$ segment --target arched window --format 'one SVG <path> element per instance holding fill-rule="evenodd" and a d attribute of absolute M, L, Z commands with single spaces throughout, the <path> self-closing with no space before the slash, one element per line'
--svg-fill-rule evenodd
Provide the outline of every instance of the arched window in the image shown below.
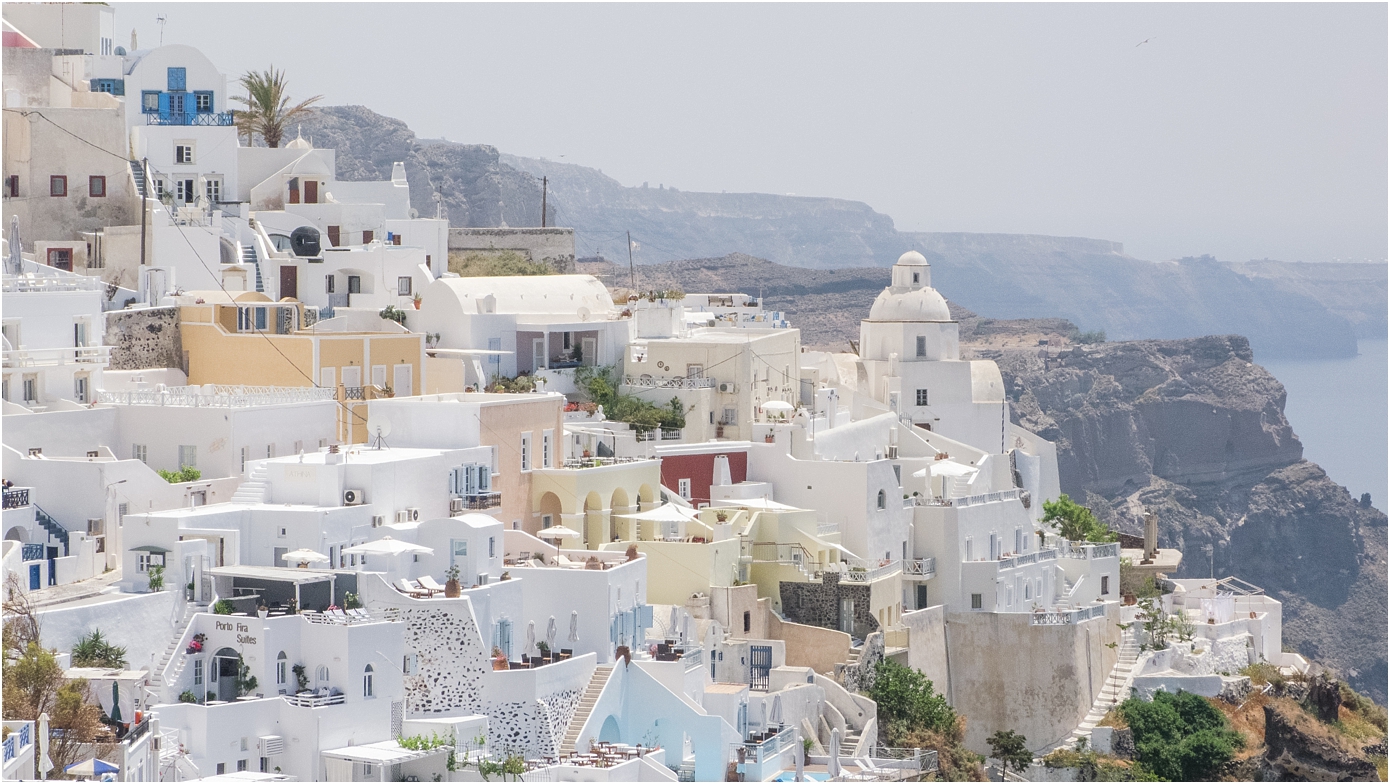
<path fill-rule="evenodd" d="M 886 494 L 884 490 L 879 490 L 877 497 L 877 509 L 882 510 L 886 509 Z"/>
<path fill-rule="evenodd" d="M 372 664 L 368 664 L 365 668 L 363 678 L 363 697 L 369 699 L 374 697 L 374 677 Z"/>
<path fill-rule="evenodd" d="M 323 685 L 327 685 L 329 678 L 329 671 L 326 665 L 321 665 L 316 668 L 316 679 L 319 684 Z"/>
<path fill-rule="evenodd" d="M 282 651 L 277 655 L 276 672 L 277 685 L 284 685 L 287 680 L 287 673 L 288 669 L 287 658 L 286 652 Z"/>

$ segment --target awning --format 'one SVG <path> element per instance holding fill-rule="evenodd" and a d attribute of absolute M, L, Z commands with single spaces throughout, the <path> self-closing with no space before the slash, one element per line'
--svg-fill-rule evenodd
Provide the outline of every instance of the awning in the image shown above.
<path fill-rule="evenodd" d="M 697 515 L 692 511 L 688 511 L 683 507 L 670 503 L 645 512 L 617 515 L 619 517 L 641 521 L 664 522 L 687 522 L 697 519 Z"/>
<path fill-rule="evenodd" d="M 410 553 L 433 554 L 433 549 L 385 536 L 381 539 L 367 542 L 344 549 L 340 552 L 347 554 L 372 555 L 382 555 L 386 556 Z"/>
<path fill-rule="evenodd" d="M 413 750 L 402 747 L 396 740 L 367 744 L 357 745 L 322 751 L 321 755 L 326 758 L 345 760 L 356 762 L 386 765 L 402 763 L 448 753 L 453 747 L 443 746 L 433 749 Z"/>
<path fill-rule="evenodd" d="M 209 568 L 206 573 L 214 577 L 229 577 L 287 583 L 305 584 L 332 580 L 336 573 L 331 571 L 282 567 L 252 566 L 237 565 Z"/>
<path fill-rule="evenodd" d="M 147 552 L 153 554 L 159 554 L 161 555 L 170 553 L 172 550 L 162 547 L 154 545 L 143 545 L 130 548 L 131 551 Z"/>
<path fill-rule="evenodd" d="M 948 476 L 959 477 L 971 475 L 979 472 L 977 467 L 963 465 L 959 463 L 947 460 L 933 462 L 928 468 L 921 469 L 911 475 L 916 478 L 924 478 L 929 471 L 933 476 Z"/>

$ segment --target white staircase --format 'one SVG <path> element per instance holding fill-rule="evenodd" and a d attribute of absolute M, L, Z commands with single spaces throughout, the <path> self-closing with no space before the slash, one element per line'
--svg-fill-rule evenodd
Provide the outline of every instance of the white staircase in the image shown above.
<path fill-rule="evenodd" d="M 168 683 L 176 683 L 188 659 L 183 653 L 181 644 L 193 614 L 205 609 L 205 605 L 198 605 L 192 602 L 185 602 L 183 614 L 175 629 L 173 637 L 151 675 L 148 688 L 156 702 L 163 703 L 172 702 L 177 696 L 166 693 Z M 163 673 L 176 656 L 180 658 L 171 672 L 167 683 Z"/>
<path fill-rule="evenodd" d="M 599 665 L 595 669 L 587 686 L 581 698 L 580 703 L 568 725 L 560 749 L 561 754 L 574 752 L 579 735 L 594 707 L 613 670 L 613 665 Z"/>
<path fill-rule="evenodd" d="M 231 502 L 236 503 L 256 504 L 264 503 L 268 488 L 268 484 L 266 480 L 267 473 L 264 464 L 258 464 L 252 470 L 247 479 L 243 481 L 231 498 Z"/>
<path fill-rule="evenodd" d="M 1092 731 L 1111 709 L 1126 699 L 1133 679 L 1133 671 L 1139 657 L 1139 648 L 1138 635 L 1135 629 L 1138 623 L 1132 623 L 1123 633 L 1117 662 L 1107 679 L 1091 710 L 1068 738 L 1053 748 L 1071 748 L 1079 739 L 1084 738 L 1089 742 Z"/>

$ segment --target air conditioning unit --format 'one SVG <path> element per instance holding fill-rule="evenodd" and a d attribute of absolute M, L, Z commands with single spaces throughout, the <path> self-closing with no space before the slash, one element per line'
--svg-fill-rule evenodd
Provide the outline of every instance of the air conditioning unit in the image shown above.
<path fill-rule="evenodd" d="M 887 448 L 887 453 L 888 459 L 898 459 L 898 445 L 889 445 Z"/>
<path fill-rule="evenodd" d="M 719 384 L 718 388 L 721 393 L 737 393 L 737 384 L 725 382 Z"/>
<path fill-rule="evenodd" d="M 258 740 L 261 750 L 262 755 L 269 756 L 283 753 L 285 746 L 284 741 L 282 736 L 271 735 L 269 736 L 260 736 Z"/>
<path fill-rule="evenodd" d="M 372 527 L 374 528 L 383 526 L 386 522 L 386 517 L 383 515 L 373 515 L 372 520 Z"/>
<path fill-rule="evenodd" d="M 410 521 L 410 514 L 409 510 L 400 510 L 395 513 L 395 523 L 404 523 Z"/>
<path fill-rule="evenodd" d="M 408 516 L 408 520 L 413 522 L 420 520 L 420 510 L 417 508 L 409 508 L 405 510 Z"/>
<path fill-rule="evenodd" d="M 346 506 L 360 505 L 364 503 L 365 495 L 364 491 L 357 489 L 346 489 L 343 494 L 343 504 Z"/>
<path fill-rule="evenodd" d="M 450 499 L 450 509 L 451 515 L 465 511 L 465 503 L 463 498 L 454 497 Z"/>

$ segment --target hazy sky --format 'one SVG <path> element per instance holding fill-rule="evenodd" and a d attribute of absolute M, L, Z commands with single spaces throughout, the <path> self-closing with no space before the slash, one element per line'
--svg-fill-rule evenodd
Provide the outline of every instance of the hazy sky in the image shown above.
<path fill-rule="evenodd" d="M 842 197 L 867 202 L 905 230 L 1037 233 L 1121 240 L 1130 254 L 1155 260 L 1208 253 L 1223 259 L 1384 259 L 1387 255 L 1387 8 L 1385 4 L 670 5 L 117 3 L 118 43 L 136 27 L 142 47 L 158 43 L 157 13 L 167 15 L 164 42 L 198 45 L 230 77 L 271 64 L 287 69 L 295 95 L 323 94 L 329 104 L 361 104 L 405 122 L 421 136 L 492 144 L 506 152 L 597 167 L 625 184 Z"/>

